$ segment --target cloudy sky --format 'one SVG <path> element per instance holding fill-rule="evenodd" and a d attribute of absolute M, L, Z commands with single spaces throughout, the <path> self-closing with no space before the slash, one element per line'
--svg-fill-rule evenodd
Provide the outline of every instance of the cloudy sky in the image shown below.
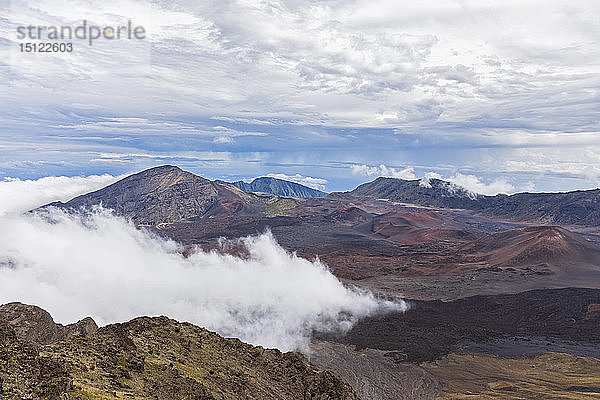
<path fill-rule="evenodd" d="M 438 175 L 483 193 L 599 188 L 600 182 L 600 2 L 593 0 L 556 1 L 420 0 L 308 0 L 168 1 L 106 0 L 101 2 L 50 0 L 2 0 L 0 8 L 0 178 L 36 179 L 45 176 L 118 175 L 169 162 L 208 178 L 245 179 L 271 174 L 330 190 L 344 190 L 381 175 L 411 179 Z M 96 40 L 91 47 L 86 40 L 73 39 L 73 52 L 61 54 L 21 53 L 18 40 L 18 26 L 78 26 L 84 21 L 101 26 L 138 25 L 145 27 L 146 39 Z"/>

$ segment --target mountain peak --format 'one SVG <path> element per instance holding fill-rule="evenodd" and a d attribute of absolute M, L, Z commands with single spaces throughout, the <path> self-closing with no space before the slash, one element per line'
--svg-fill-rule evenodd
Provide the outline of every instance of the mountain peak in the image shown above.
<path fill-rule="evenodd" d="M 277 196 L 303 198 L 324 197 L 326 193 L 316 189 L 294 182 L 272 177 L 259 177 L 254 179 L 250 184 L 243 181 L 237 181 L 232 183 L 221 181 L 215 181 L 220 184 L 228 184 L 234 186 L 243 191 L 249 193 L 255 192 L 272 194 Z"/>
<path fill-rule="evenodd" d="M 100 205 L 105 208 L 114 210 L 116 214 L 131 219 L 137 226 L 150 226 L 198 220 L 204 218 L 237 214 L 254 214 L 264 212 L 266 205 L 255 196 L 248 195 L 233 187 L 214 182 L 171 165 L 165 165 L 148 169 L 126 177 L 102 189 L 76 197 L 66 203 L 58 202 L 46 205 L 70 209 L 88 209 Z"/>
<path fill-rule="evenodd" d="M 425 181 L 417 179 L 413 180 L 407 180 L 395 178 L 384 177 L 380 177 L 372 181 L 361 185 L 352 191 L 347 193 L 353 196 L 364 197 L 379 199 L 385 199 L 396 202 L 431 206 L 436 207 L 461 208 L 473 208 L 473 203 L 477 202 L 480 196 L 467 190 L 462 187 L 440 179 L 429 179 Z"/>
<path fill-rule="evenodd" d="M 100 190 L 79 196 L 66 203 L 53 203 L 54 206 L 77 209 L 82 208 L 90 208 L 97 205 L 112 209 L 120 215 L 130 218 L 138 225 L 155 225 L 162 222 L 174 222 L 184 220 L 201 218 L 218 199 L 220 188 L 212 182 L 204 178 L 182 170 L 176 166 L 166 165 L 148 169 L 129 176 Z"/>
<path fill-rule="evenodd" d="M 166 164 L 168 165 L 163 165 L 149 168 L 140 172 L 140 173 L 161 172 L 173 171 L 174 170 L 184 172 L 182 169 L 177 166 Z"/>

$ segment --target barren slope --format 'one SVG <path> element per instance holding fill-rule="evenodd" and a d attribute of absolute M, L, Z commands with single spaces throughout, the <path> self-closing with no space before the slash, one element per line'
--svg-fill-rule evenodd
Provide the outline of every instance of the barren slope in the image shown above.
<path fill-rule="evenodd" d="M 173 166 L 162 166 L 149 169 L 125 178 L 100 190 L 79 196 L 65 203 L 57 202 L 49 205 L 70 209 L 89 208 L 100 205 L 113 210 L 118 214 L 132 219 L 138 225 L 156 225 L 181 221 L 195 220 L 210 216 L 238 214 L 251 214 L 263 212 L 266 207 L 259 201 L 252 201 L 256 198 L 235 188 L 218 184 Z"/>

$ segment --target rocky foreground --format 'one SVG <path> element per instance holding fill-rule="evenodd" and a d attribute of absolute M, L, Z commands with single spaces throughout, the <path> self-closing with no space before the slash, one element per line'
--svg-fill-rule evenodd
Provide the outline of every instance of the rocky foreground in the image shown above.
<path fill-rule="evenodd" d="M 207 330 L 188 323 L 180 323 L 166 317 L 140 317 L 126 323 L 111 325 L 97 329 L 89 318 L 67 327 L 54 323 L 48 313 L 34 306 L 11 303 L 0 308 L 0 392 L 3 399 L 198 399 L 357 399 L 353 389 L 333 373 L 312 367 L 298 354 L 252 346 L 235 339 L 227 339 Z"/>
<path fill-rule="evenodd" d="M 426 362 L 408 362 L 410 348 L 395 347 L 397 343 L 381 341 L 381 335 L 407 336 L 411 345 L 424 351 L 436 351 L 436 346 L 422 326 L 416 333 L 420 340 L 408 334 L 419 326 L 408 313 L 403 328 L 388 320 L 385 329 L 377 331 L 378 324 L 367 324 L 375 329 L 365 335 L 376 348 L 324 341 L 312 343 L 309 362 L 301 355 L 251 346 L 236 339 L 228 339 L 188 323 L 180 323 L 166 317 L 140 317 L 129 322 L 98 328 L 90 318 L 65 326 L 55 323 L 47 312 L 35 306 L 12 303 L 0 307 L 0 399 L 238 399 L 320 399 L 405 400 L 462 399 L 600 399 L 600 361 L 597 357 L 597 341 L 584 346 L 574 341 L 562 341 L 548 337 L 526 338 L 500 337 L 491 342 L 472 342 L 461 350 L 454 345 Z M 595 304 L 583 311 L 582 320 L 591 335 L 599 312 Z M 448 325 L 434 318 L 431 322 L 443 337 L 450 333 L 439 328 Z M 429 321 L 432 317 L 431 306 L 416 305 Z M 549 321 L 568 321 L 566 313 Z M 367 320 L 356 326 L 365 328 Z"/>

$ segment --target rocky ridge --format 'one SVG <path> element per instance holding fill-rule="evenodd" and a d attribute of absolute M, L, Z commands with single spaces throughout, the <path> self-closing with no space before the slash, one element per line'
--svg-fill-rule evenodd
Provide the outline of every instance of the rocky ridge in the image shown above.
<path fill-rule="evenodd" d="M 165 317 L 140 317 L 126 323 L 109 325 L 96 330 L 88 329 L 94 325 L 87 319 L 79 323 L 81 335 L 53 336 L 54 341 L 37 333 L 45 329 L 53 330 L 47 313 L 37 307 L 12 303 L 0 309 L 0 386 L 3 399 L 105 399 L 124 398 L 147 399 L 239 399 L 243 398 L 264 399 L 342 399 L 353 400 L 357 398 L 352 388 L 331 372 L 314 368 L 299 354 L 252 346 L 235 339 L 227 339 L 207 330 L 188 323 L 181 323 Z M 62 332 L 70 331 L 67 325 Z"/>
<path fill-rule="evenodd" d="M 98 328 L 94 320 L 89 317 L 83 319 L 75 323 L 65 326 L 56 323 L 48 312 L 36 306 L 27 305 L 16 302 L 5 304 L 0 306 L 0 313 L 3 317 L 15 331 L 18 337 L 26 341 L 37 343 L 43 345 L 65 340 L 78 336 L 85 337 L 94 333 Z"/>
<path fill-rule="evenodd" d="M 421 180 L 407 180 L 380 177 L 371 182 L 363 184 L 351 191 L 342 193 L 334 193 L 328 196 L 347 199 L 360 198 L 369 198 L 386 199 L 393 202 L 413 204 L 424 206 L 474 210 L 490 215 L 518 221 L 528 221 L 545 224 L 568 224 L 586 226 L 600 226 L 600 189 L 575 191 L 560 193 L 519 193 L 511 195 L 501 194 L 494 196 L 478 195 L 451 183 L 439 179 Z"/>

